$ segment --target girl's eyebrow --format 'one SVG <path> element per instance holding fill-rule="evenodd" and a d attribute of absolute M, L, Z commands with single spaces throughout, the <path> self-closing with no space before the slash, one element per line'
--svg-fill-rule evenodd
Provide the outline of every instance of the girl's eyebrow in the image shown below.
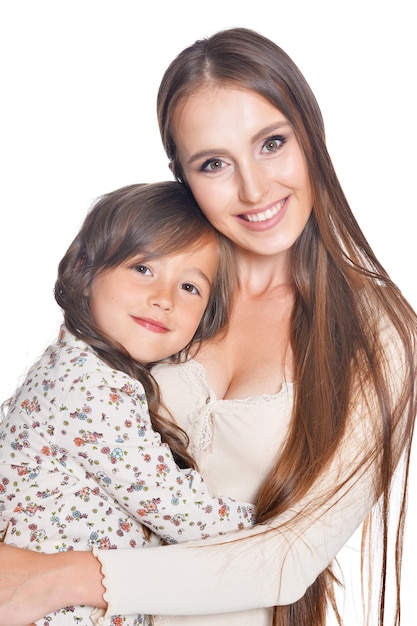
<path fill-rule="evenodd" d="M 196 267 L 191 267 L 193 268 L 189 268 L 190 273 L 195 273 L 208 284 L 208 285 L 211 290 L 212 284 L 209 278 L 200 268 Z"/>
<path fill-rule="evenodd" d="M 264 137 L 264 136 L 274 132 L 282 128 L 290 125 L 287 120 L 281 120 L 271 124 L 263 128 L 255 134 L 252 138 L 252 143 L 255 143 Z M 187 161 L 188 165 L 202 158 L 209 157 L 218 154 L 223 154 L 229 152 L 223 148 L 211 148 L 199 151 L 191 155 Z"/>

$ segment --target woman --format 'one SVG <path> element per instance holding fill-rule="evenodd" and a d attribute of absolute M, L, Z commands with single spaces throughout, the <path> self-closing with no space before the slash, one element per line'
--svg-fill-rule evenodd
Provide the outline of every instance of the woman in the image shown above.
<path fill-rule="evenodd" d="M 326 149 L 323 122 L 315 98 L 293 61 L 274 43 L 247 29 L 231 29 L 194 44 L 175 59 L 163 77 L 158 98 L 158 114 L 162 137 L 174 175 L 190 188 L 206 217 L 235 244 L 240 279 L 227 336 L 205 343 L 194 359 L 181 366 L 166 364 L 155 369 L 166 403 L 191 438 L 191 451 L 214 494 L 219 491 L 256 502 L 258 525 L 235 539 L 128 552 L 119 550 L 98 555 L 100 563 L 88 553 L 24 556 L 6 553 L 14 595 L 0 624 L 23 624 L 14 617 L 13 602 L 31 604 L 30 595 L 36 596 L 37 609 L 26 613 L 26 621 L 70 602 L 103 606 L 100 566 L 103 570 L 109 614 L 139 612 L 182 616 L 156 619 L 156 623 L 312 626 L 325 625 L 327 609 L 333 605 L 333 558 L 365 519 L 370 529 L 372 508 L 380 516 L 383 550 L 370 580 L 375 584 L 375 571 L 381 574 L 378 617 L 371 622 L 383 625 L 391 481 L 400 458 L 403 472 L 403 500 L 397 521 L 396 569 L 399 574 L 408 462 L 416 408 L 414 389 L 417 321 L 415 314 L 376 259 L 353 216 L 339 184 Z M 79 572 L 75 589 L 69 589 L 72 572 Z M 49 581 L 48 598 L 40 590 L 44 580 Z M 20 574 L 19 562 L 25 564 L 26 574 Z"/>

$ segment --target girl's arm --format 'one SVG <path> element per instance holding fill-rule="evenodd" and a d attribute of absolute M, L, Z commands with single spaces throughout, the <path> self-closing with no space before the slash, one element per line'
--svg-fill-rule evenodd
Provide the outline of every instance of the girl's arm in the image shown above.
<path fill-rule="evenodd" d="M 106 369 L 107 381 L 103 382 L 103 373 L 89 369 L 85 375 L 72 383 L 72 394 L 68 394 L 65 409 L 60 410 L 60 420 L 66 423 L 66 428 L 60 433 L 59 440 L 73 458 L 98 485 L 101 491 L 109 495 L 134 519 L 147 526 L 169 543 L 203 539 L 252 526 L 254 522 L 254 508 L 250 503 L 237 501 L 229 497 L 213 497 L 200 474 L 195 470 L 178 468 L 168 445 L 161 442 L 160 434 L 153 430 L 142 385 L 125 374 Z M 77 412 L 75 403 L 84 403 L 81 419 L 77 419 Z M 88 392 L 83 391 L 88 380 Z"/>
<path fill-rule="evenodd" d="M 254 521 L 254 509 L 251 504 L 226 497 L 212 497 L 202 477 L 195 470 L 178 468 L 168 445 L 161 442 L 161 435 L 153 430 L 142 385 L 127 375 L 106 366 L 89 350 L 83 350 L 77 345 L 67 354 L 63 352 L 50 389 L 41 394 L 42 382 L 49 373 L 49 353 L 45 354 L 41 363 L 34 371 L 7 418 L 0 437 L 0 454 L 3 467 L 7 468 L 8 481 L 1 484 L 0 503 L 0 539 L 12 543 L 17 534 L 11 522 L 12 515 L 28 526 L 26 507 L 16 508 L 19 498 L 22 503 L 36 494 L 36 505 L 42 510 L 43 501 L 50 491 L 60 492 L 63 473 L 76 485 L 78 514 L 91 512 L 93 498 L 108 499 L 110 510 L 113 505 L 127 512 L 126 533 L 133 526 L 138 529 L 144 524 L 168 543 L 191 540 L 198 540 L 251 526 Z M 40 536 L 38 549 L 48 550 L 47 545 Z M 20 542 L 20 546 L 31 547 L 27 530 L 27 544 Z M 14 476 L 20 481 L 19 488 L 15 487 Z M 61 499 L 68 497 L 68 492 L 64 492 Z"/>

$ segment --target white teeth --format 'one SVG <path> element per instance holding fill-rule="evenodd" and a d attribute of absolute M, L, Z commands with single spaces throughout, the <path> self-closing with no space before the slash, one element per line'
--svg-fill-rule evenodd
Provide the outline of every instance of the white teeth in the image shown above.
<path fill-rule="evenodd" d="M 252 214 L 246 214 L 243 216 L 245 220 L 252 222 L 262 222 L 272 218 L 274 216 L 280 211 L 282 207 L 285 202 L 285 199 L 279 203 L 272 208 L 267 210 L 268 211 Z"/>

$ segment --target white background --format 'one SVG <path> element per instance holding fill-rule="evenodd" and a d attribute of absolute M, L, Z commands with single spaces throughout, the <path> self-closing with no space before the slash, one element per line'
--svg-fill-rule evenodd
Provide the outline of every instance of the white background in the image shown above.
<path fill-rule="evenodd" d="M 256 29 L 283 47 L 301 68 L 317 96 L 325 118 L 329 148 L 343 186 L 356 215 L 378 257 L 411 302 L 417 307 L 415 220 L 416 206 L 417 91 L 416 86 L 417 42 L 413 0 L 284 0 L 202 2 L 190 0 L 70 0 L 0 0 L 0 172 L 1 240 L 0 251 L 1 294 L 0 326 L 1 340 L 0 401 L 9 396 L 31 362 L 55 336 L 62 316 L 52 296 L 57 265 L 80 225 L 90 204 L 97 196 L 125 184 L 170 178 L 156 123 L 155 103 L 158 84 L 168 63 L 184 47 L 223 28 L 242 26 Z M 413 626 L 417 621 L 413 615 L 415 579 L 412 572 L 414 545 L 412 537 L 417 526 L 416 497 L 411 493 L 404 579 L 404 626 Z M 410 491 L 416 491 L 415 469 Z"/>

